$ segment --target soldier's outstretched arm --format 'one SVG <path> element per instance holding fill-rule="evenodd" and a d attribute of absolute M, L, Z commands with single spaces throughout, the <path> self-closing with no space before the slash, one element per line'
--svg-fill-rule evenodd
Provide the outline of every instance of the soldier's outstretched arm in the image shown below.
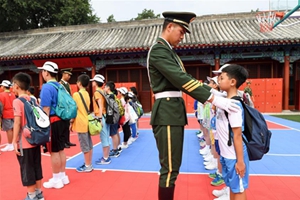
<path fill-rule="evenodd" d="M 228 99 L 220 97 L 217 97 L 210 93 L 211 88 L 205 85 L 194 78 L 190 75 L 183 71 L 179 66 L 175 59 L 169 59 L 172 55 L 169 49 L 165 45 L 159 44 L 155 44 L 152 48 L 149 59 L 149 66 L 153 67 L 159 71 L 170 83 L 180 90 L 184 92 L 202 103 L 208 101 L 212 103 L 218 107 L 223 109 L 229 112 L 234 112 L 238 111 L 239 107 L 235 104 L 235 100 Z M 154 73 L 152 78 L 151 75 L 151 79 L 156 77 Z"/>

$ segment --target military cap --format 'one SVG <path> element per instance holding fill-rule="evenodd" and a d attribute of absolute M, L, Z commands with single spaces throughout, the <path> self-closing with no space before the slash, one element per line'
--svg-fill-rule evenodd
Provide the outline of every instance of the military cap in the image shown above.
<path fill-rule="evenodd" d="M 71 68 L 64 68 L 66 69 L 61 69 L 62 74 L 65 73 L 66 73 L 70 75 L 72 75 L 72 73 L 71 73 L 73 69 Z"/>
<path fill-rule="evenodd" d="M 163 12 L 162 14 L 165 18 L 165 20 L 176 23 L 180 25 L 185 29 L 187 33 L 190 33 L 189 27 L 189 23 L 190 23 L 195 19 L 196 15 L 195 13 L 189 12 L 172 12 L 166 11 L 168 12 Z"/>

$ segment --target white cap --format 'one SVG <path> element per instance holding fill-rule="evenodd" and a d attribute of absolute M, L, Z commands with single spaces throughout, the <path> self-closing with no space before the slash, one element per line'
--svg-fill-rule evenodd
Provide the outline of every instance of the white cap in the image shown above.
<path fill-rule="evenodd" d="M 223 65 L 219 70 L 211 71 L 215 74 L 221 74 L 223 69 L 230 65 L 231 64 L 227 64 Z"/>
<path fill-rule="evenodd" d="M 134 96 L 133 92 L 129 91 L 131 92 L 128 92 L 128 94 L 129 98 L 133 98 Z"/>
<path fill-rule="evenodd" d="M 127 92 L 128 94 L 128 91 L 126 87 L 120 87 L 122 88 L 117 88 L 117 91 L 121 92 L 124 96 Z"/>
<path fill-rule="evenodd" d="M 218 85 L 219 85 L 218 80 L 218 76 L 216 76 L 212 78 L 207 76 L 207 80 L 210 81 L 212 80 L 213 81 Z"/>
<path fill-rule="evenodd" d="M 10 87 L 11 86 L 11 82 L 7 80 L 3 80 L 1 84 L 0 85 L 6 87 Z"/>
<path fill-rule="evenodd" d="M 38 69 L 43 70 L 45 70 L 52 73 L 58 73 L 58 65 L 56 63 L 49 61 L 47 61 L 47 63 L 46 61 L 42 67 L 38 67 Z"/>
<path fill-rule="evenodd" d="M 90 81 L 94 81 L 102 83 L 104 83 L 105 79 L 104 76 L 100 75 L 101 74 L 96 74 L 93 79 L 90 79 Z"/>

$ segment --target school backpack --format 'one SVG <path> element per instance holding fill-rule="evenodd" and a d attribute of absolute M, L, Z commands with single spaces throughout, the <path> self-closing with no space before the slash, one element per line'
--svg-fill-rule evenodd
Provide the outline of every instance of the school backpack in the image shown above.
<path fill-rule="evenodd" d="M 114 95 L 107 94 L 109 95 L 104 94 L 102 91 L 98 90 L 96 91 L 99 92 L 105 98 L 106 102 L 106 111 L 105 122 L 108 124 L 114 124 L 119 123 L 120 115 L 119 110 L 119 106 L 115 99 Z"/>
<path fill-rule="evenodd" d="M 117 102 L 119 110 L 119 115 L 121 116 L 119 117 L 124 116 L 125 112 L 125 108 L 123 106 L 121 102 L 121 100 L 116 97 L 115 98 L 116 103 Z"/>
<path fill-rule="evenodd" d="M 56 84 L 49 82 L 49 84 L 53 86 L 57 89 L 58 93 L 57 105 L 56 106 L 54 109 L 57 116 L 61 118 L 63 120 L 69 120 L 75 118 L 77 115 L 77 107 L 76 103 L 71 96 L 64 87 L 60 84 L 57 86 Z"/>
<path fill-rule="evenodd" d="M 236 96 L 231 98 L 241 102 L 244 112 L 244 123 L 243 140 L 247 148 L 249 159 L 250 161 L 259 160 L 263 157 L 264 154 L 268 153 L 268 152 L 270 148 L 270 142 L 272 133 L 268 129 L 268 128 L 267 124 L 262 114 L 257 110 L 245 104 L 241 97 Z M 229 125 L 229 135 L 228 146 L 232 146 L 232 139 L 230 135 L 231 129 Z M 226 117 L 228 120 L 228 114 L 229 113 L 225 112 Z"/>
<path fill-rule="evenodd" d="M 138 113 L 138 114 L 139 119 L 142 115 L 143 117 L 144 112 L 142 106 L 142 104 L 140 102 L 136 101 L 135 104 L 136 102 Z"/>
<path fill-rule="evenodd" d="M 43 111 L 41 107 L 38 106 L 35 102 L 33 98 L 29 101 L 22 97 L 18 98 L 23 102 L 24 106 L 24 110 L 27 123 L 26 124 L 23 128 L 24 129 L 28 129 L 31 133 L 31 137 L 26 137 L 27 141 L 32 145 L 43 145 L 48 142 L 50 141 L 50 120 L 48 115 Z"/>

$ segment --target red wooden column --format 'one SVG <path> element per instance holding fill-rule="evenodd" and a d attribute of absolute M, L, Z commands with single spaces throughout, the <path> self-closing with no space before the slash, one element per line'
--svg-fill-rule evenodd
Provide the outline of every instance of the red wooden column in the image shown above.
<path fill-rule="evenodd" d="M 90 78 L 93 79 L 96 74 L 96 65 L 92 65 L 91 76 Z M 94 95 L 95 90 L 94 86 L 93 88 L 92 86 L 92 92 Z"/>
<path fill-rule="evenodd" d="M 283 106 L 283 110 L 289 110 L 289 70 L 290 62 L 290 58 L 287 54 L 284 58 L 284 87 L 283 85 L 284 91 L 284 97 L 283 102 L 284 102 Z"/>
<path fill-rule="evenodd" d="M 43 83 L 42 70 L 39 70 L 39 90 L 41 90 Z"/>
<path fill-rule="evenodd" d="M 219 70 L 220 66 L 220 59 L 219 58 L 215 58 L 215 70 Z"/>

